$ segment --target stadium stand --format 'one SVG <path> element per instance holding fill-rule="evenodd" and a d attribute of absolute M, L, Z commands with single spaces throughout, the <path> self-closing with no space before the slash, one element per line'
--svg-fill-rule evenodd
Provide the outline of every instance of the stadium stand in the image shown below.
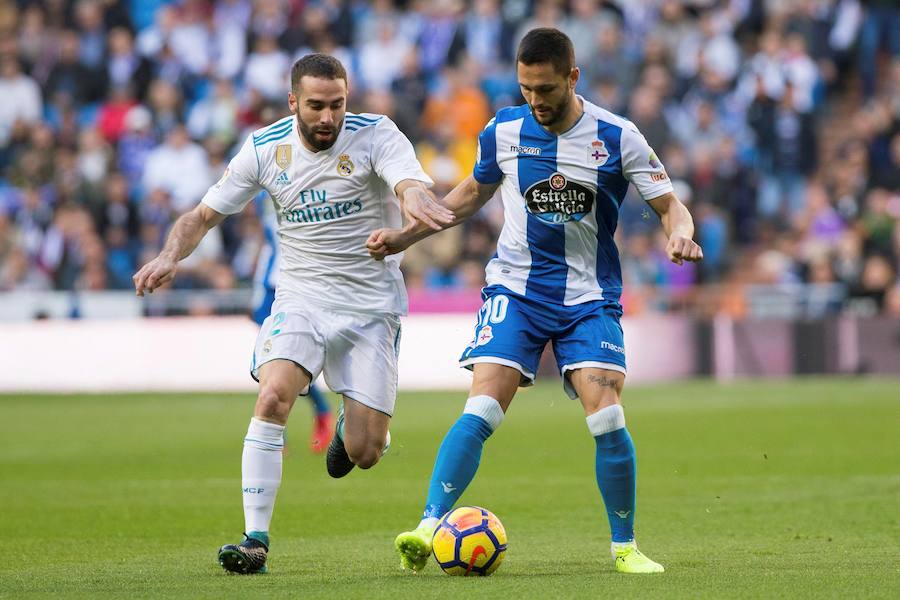
<path fill-rule="evenodd" d="M 512 53 L 523 33 L 534 26 L 558 26 L 573 38 L 582 74 L 579 92 L 633 120 L 647 136 L 694 215 L 707 260 L 678 270 L 666 261 L 656 220 L 635 195 L 624 204 L 620 228 L 627 312 L 689 310 L 702 314 L 778 311 L 781 301 L 809 316 L 837 313 L 900 315 L 900 9 L 892 0 L 649 0 L 645 2 L 488 0 L 411 2 L 326 0 L 93 0 L 31 2 L 0 0 L 0 291 L 128 290 L 134 269 L 158 252 L 168 226 L 215 181 L 247 132 L 286 114 L 287 73 L 293 60 L 313 50 L 340 57 L 351 74 L 351 109 L 387 113 L 412 140 L 440 195 L 472 170 L 475 136 L 498 107 L 519 102 Z M 412 291 L 451 293 L 479 287 L 503 214 L 493 203 L 465 227 L 431 239 L 408 254 L 404 267 Z M 264 234 L 251 209 L 225 223 L 184 266 L 176 290 L 239 290 L 248 287 Z M 184 308 L 184 312 L 209 312 L 207 302 Z"/>

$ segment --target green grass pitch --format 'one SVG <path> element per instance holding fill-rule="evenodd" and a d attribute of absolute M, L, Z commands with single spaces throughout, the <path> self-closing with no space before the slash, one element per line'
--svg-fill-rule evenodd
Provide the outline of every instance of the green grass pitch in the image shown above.
<path fill-rule="evenodd" d="M 309 409 L 300 402 L 289 426 L 291 448 L 275 513 L 269 575 L 249 577 L 225 575 L 214 560 L 218 545 L 237 541 L 243 526 L 239 487 L 241 445 L 253 401 L 252 395 L 174 394 L 170 395 L 0 396 L 0 467 L 3 558 L 0 562 L 0 597 L 43 596 L 233 598 L 293 597 L 346 599 L 493 598 L 899 598 L 900 589 L 900 380 L 811 380 L 723 385 L 701 382 L 625 389 L 626 416 L 638 450 L 637 534 L 643 550 L 668 568 L 662 576 L 626 576 L 615 573 L 608 552 L 608 528 L 593 473 L 594 448 L 578 404 L 568 401 L 557 384 L 546 383 L 518 395 L 503 426 L 487 444 L 480 473 L 461 501 L 490 508 L 504 521 L 510 540 L 506 561 L 492 578 L 448 578 L 432 563 L 418 577 L 401 571 L 392 547 L 393 536 L 417 523 L 436 447 L 463 405 L 464 393 L 406 393 L 399 398 L 391 452 L 376 468 L 331 481 L 321 458 L 306 452 Z"/>

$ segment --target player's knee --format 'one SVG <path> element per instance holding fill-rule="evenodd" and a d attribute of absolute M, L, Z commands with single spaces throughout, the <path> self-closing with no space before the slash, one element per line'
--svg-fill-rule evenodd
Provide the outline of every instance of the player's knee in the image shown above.
<path fill-rule="evenodd" d="M 366 469 L 373 467 L 379 460 L 383 449 L 374 443 L 366 442 L 356 444 L 345 441 L 345 448 L 351 461 L 359 468 Z"/>
<path fill-rule="evenodd" d="M 354 462 L 360 469 L 368 469 L 377 464 L 380 458 L 380 451 L 376 449 L 372 450 L 368 450 L 358 457 Z"/>
<path fill-rule="evenodd" d="M 276 382 L 268 382 L 265 384 L 261 385 L 256 405 L 256 414 L 270 418 L 281 419 L 286 418 L 290 410 L 292 400 L 290 391 L 286 389 L 287 386 L 280 385 Z"/>

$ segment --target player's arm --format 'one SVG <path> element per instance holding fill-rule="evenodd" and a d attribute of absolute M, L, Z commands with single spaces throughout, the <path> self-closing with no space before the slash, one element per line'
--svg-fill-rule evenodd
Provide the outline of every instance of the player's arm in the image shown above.
<path fill-rule="evenodd" d="M 226 216 L 202 203 L 177 219 L 168 236 L 165 245 L 158 256 L 143 266 L 133 277 L 137 296 L 143 296 L 145 291 L 150 292 L 174 279 L 177 269 L 177 263 L 191 254 L 208 231 L 223 221 Z"/>
<path fill-rule="evenodd" d="M 479 136 L 476 163 L 473 174 L 456 186 L 439 204 L 453 216 L 452 220 L 435 219 L 431 222 L 407 213 L 407 222 L 402 230 L 383 229 L 373 232 L 367 243 L 370 255 L 378 261 L 386 256 L 400 252 L 414 243 L 436 232 L 459 224 L 475 213 L 493 196 L 500 184 L 503 176 L 496 159 L 495 119 L 492 119 Z"/>
<path fill-rule="evenodd" d="M 682 265 L 684 261 L 696 262 L 703 259 L 702 248 L 693 240 L 694 228 L 693 220 L 687 208 L 676 196 L 673 191 L 648 201 L 648 203 L 659 216 L 664 230 L 668 238 L 666 250 L 669 259 L 675 264 Z"/>
<path fill-rule="evenodd" d="M 678 199 L 663 165 L 644 137 L 633 125 L 623 127 L 620 143 L 623 174 L 636 188 L 641 196 L 659 216 L 668 240 L 666 251 L 669 259 L 675 264 L 682 265 L 685 260 L 692 262 L 701 260 L 703 256 L 700 246 L 693 241 L 694 227 L 693 220 L 687 208 Z"/>
<path fill-rule="evenodd" d="M 374 127 L 371 153 L 372 165 L 379 177 L 392 189 L 399 200 L 404 222 L 420 222 L 438 231 L 453 221 L 453 214 L 438 203 L 434 195 L 429 189 L 433 182 L 423 169 L 416 156 L 415 151 L 411 143 L 389 118 L 383 116 Z"/>
<path fill-rule="evenodd" d="M 449 192 L 439 204 L 455 218 L 437 229 L 422 220 L 409 220 L 402 230 L 394 229 L 380 229 L 372 233 L 367 241 L 367 247 L 371 256 L 377 260 L 381 260 L 387 256 L 401 252 L 413 244 L 440 231 L 460 224 L 480 210 L 493 196 L 499 186 L 499 182 L 486 184 L 479 183 L 474 177 L 469 176 Z"/>

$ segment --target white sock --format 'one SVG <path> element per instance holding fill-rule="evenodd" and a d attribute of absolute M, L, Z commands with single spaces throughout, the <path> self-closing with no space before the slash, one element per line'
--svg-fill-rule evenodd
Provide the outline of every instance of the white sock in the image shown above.
<path fill-rule="evenodd" d="M 242 490 L 246 532 L 256 531 L 268 532 L 277 492 L 281 482 L 282 472 L 283 426 L 252 418 L 245 438 L 242 459 Z"/>
<path fill-rule="evenodd" d="M 422 518 L 417 528 L 428 527 L 431 531 L 435 530 L 437 526 L 440 521 L 440 519 L 433 517 Z"/>
<path fill-rule="evenodd" d="M 468 397 L 464 410 L 464 414 L 472 414 L 483 418 L 489 425 L 493 431 L 496 431 L 502 422 L 504 417 L 504 413 L 498 401 L 487 395 Z"/>
<path fill-rule="evenodd" d="M 591 434 L 596 437 L 625 427 L 625 420 L 623 408 L 620 404 L 613 404 L 602 409 L 586 417 L 588 428 Z"/>

